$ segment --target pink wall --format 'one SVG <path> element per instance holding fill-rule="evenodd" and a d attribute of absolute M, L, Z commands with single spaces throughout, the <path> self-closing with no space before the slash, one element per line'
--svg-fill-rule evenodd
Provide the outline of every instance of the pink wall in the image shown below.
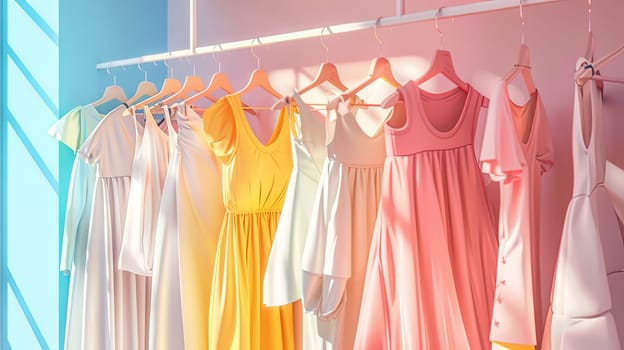
<path fill-rule="evenodd" d="M 542 179 L 543 286 L 550 286 L 565 213 L 572 189 L 571 130 L 573 99 L 573 74 L 576 58 L 584 53 L 587 27 L 587 0 L 564 0 L 557 3 L 524 8 L 526 41 L 530 48 L 535 81 L 542 95 L 554 138 L 556 166 Z M 330 0 L 302 1 L 276 0 L 233 1 L 199 0 L 199 46 L 266 35 L 394 15 L 394 1 Z M 494 78 L 506 74 L 515 62 L 520 39 L 520 23 L 517 9 L 439 21 L 445 36 L 445 47 L 452 52 L 458 74 L 488 96 Z M 418 77 L 425 69 L 440 41 L 432 21 L 387 29 L 380 29 L 379 34 L 383 41 L 383 54 L 391 59 L 396 77 L 402 82 Z M 256 53 L 262 58 L 261 67 L 270 72 L 275 87 L 285 93 L 298 86 L 303 86 L 314 77 L 319 64 L 325 60 L 325 52 L 319 41 L 311 39 L 257 48 Z M 366 75 L 370 61 L 379 51 L 372 30 L 331 36 L 325 39 L 331 61 L 337 64 L 345 83 L 355 83 Z M 593 0 L 593 21 L 598 57 L 624 44 L 624 31 L 622 25 L 624 2 L 620 0 Z M 608 158 L 624 168 L 623 140 L 624 130 L 624 87 L 609 84 L 605 94 L 605 136 Z M 234 88 L 243 87 L 257 62 L 248 49 L 216 55 L 223 63 L 223 71 L 231 77 Z M 169 49 L 183 49 L 187 44 L 187 6 L 185 0 L 169 0 Z M 424 10 L 470 2 L 465 0 L 407 0 L 407 11 Z M 210 55 L 193 59 L 199 74 L 208 79 L 217 68 Z M 605 75 L 624 76 L 624 59 L 619 59 L 603 70 Z M 193 69 L 185 62 L 176 62 L 174 74 L 180 80 Z M 384 97 L 371 87 L 367 99 L 378 100 Z M 549 290 L 544 290 L 543 299 L 548 299 Z M 377 88 L 388 91 L 382 84 Z"/>

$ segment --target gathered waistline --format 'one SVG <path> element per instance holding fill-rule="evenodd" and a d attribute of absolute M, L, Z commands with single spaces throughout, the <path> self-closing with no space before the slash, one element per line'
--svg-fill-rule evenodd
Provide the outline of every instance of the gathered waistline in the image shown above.
<path fill-rule="evenodd" d="M 465 144 L 455 147 L 451 148 L 435 149 L 427 149 L 410 153 L 406 154 L 389 154 L 388 153 L 387 158 L 393 158 L 406 157 L 413 156 L 425 153 L 440 153 L 450 151 L 455 151 L 469 147 L 474 147 L 472 143 L 467 143 L 469 144 Z"/>
<path fill-rule="evenodd" d="M 281 210 L 252 210 L 248 211 L 234 210 L 226 209 L 226 214 L 233 215 L 239 215 L 260 214 L 272 214 L 276 213 L 280 214 Z"/>

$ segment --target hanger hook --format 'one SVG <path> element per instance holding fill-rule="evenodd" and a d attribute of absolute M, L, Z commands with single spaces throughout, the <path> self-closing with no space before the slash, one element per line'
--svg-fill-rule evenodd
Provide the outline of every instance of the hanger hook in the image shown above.
<path fill-rule="evenodd" d="M 524 19 L 523 8 L 523 1 L 525 0 L 519 0 L 519 10 L 521 26 L 521 39 L 523 46 L 525 43 L 525 33 L 524 29 L 525 25 Z"/>
<path fill-rule="evenodd" d="M 190 62 L 190 60 L 189 56 L 186 56 L 185 59 L 187 63 L 187 64 L 192 65 L 193 69 L 193 76 L 194 76 L 198 75 L 196 73 L 196 65 L 193 61 L 193 63 Z"/>
<path fill-rule="evenodd" d="M 374 26 L 374 35 L 379 45 L 379 55 L 377 56 L 381 57 L 382 55 L 383 42 L 379 36 L 378 33 L 378 27 L 381 21 L 382 17 L 381 16 L 377 18 L 377 19 Z"/>
<path fill-rule="evenodd" d="M 147 81 L 147 71 L 143 69 L 142 68 L 140 63 L 138 63 L 137 66 L 140 71 L 144 73 L 144 81 Z"/>
<path fill-rule="evenodd" d="M 256 58 L 257 60 L 257 69 L 260 69 L 260 58 L 255 52 L 253 43 L 256 42 L 260 45 L 260 41 L 259 38 L 253 38 L 251 42 L 250 48 L 252 56 Z"/>
<path fill-rule="evenodd" d="M 444 7 L 445 6 L 441 6 L 437 11 L 434 18 L 436 31 L 439 33 L 440 41 L 440 48 L 444 49 L 444 35 L 439 26 L 438 20 L 441 15 L 442 17 L 442 11 Z"/>
<path fill-rule="evenodd" d="M 220 74 L 221 70 L 221 61 L 218 61 L 216 58 L 216 49 L 217 47 L 221 49 L 222 51 L 221 45 L 219 44 L 215 44 L 214 46 L 213 44 L 212 57 L 214 62 L 217 63 L 218 67 L 218 71 Z"/>
<path fill-rule="evenodd" d="M 588 31 L 591 32 L 592 30 L 591 13 L 592 15 L 592 0 L 588 0 Z"/>
<path fill-rule="evenodd" d="M 329 47 L 325 44 L 324 40 L 324 36 L 323 34 L 326 29 L 329 31 L 328 27 L 323 27 L 321 31 L 320 39 L 321 45 L 324 48 L 326 52 L 326 62 L 329 62 Z"/>
<path fill-rule="evenodd" d="M 162 61 L 163 62 L 167 69 L 167 76 L 171 78 L 173 78 L 173 68 L 169 66 L 169 65 L 166 59 Z"/>
<path fill-rule="evenodd" d="M 117 84 L 117 80 L 116 75 L 111 73 L 110 70 L 110 65 L 108 65 L 106 69 L 108 75 L 112 75 L 113 77 L 113 85 L 116 86 Z"/>

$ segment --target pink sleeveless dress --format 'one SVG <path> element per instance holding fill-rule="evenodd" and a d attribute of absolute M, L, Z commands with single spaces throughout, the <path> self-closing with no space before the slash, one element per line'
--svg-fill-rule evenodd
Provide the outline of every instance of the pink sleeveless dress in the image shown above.
<path fill-rule="evenodd" d="M 395 106 L 394 114 L 398 114 L 405 107 L 405 122 L 391 120 L 385 125 L 386 155 L 382 184 L 382 198 L 370 252 L 360 316 L 354 349 L 418 349 L 422 350 L 461 349 L 482 350 L 490 347 L 488 337 L 495 285 L 497 243 L 495 231 L 473 145 L 476 124 L 484 98 L 470 86 L 466 93 L 458 88 L 441 94 L 434 94 L 420 90 L 414 82 L 410 82 L 398 89 L 404 103 Z"/>

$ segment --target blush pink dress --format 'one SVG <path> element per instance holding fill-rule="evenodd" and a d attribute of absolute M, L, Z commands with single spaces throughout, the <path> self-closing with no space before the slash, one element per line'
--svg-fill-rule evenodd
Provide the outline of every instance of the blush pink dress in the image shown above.
<path fill-rule="evenodd" d="M 369 258 L 363 297 L 354 349 L 417 349 L 421 350 L 464 349 L 482 350 L 490 347 L 488 336 L 495 285 L 496 255 L 497 248 L 496 234 L 486 198 L 484 186 L 473 146 L 476 124 L 484 98 L 470 86 L 466 92 L 458 88 L 438 95 L 422 91 L 413 81 L 399 88 L 402 102 L 395 105 L 392 117 L 385 127 L 387 156 L 384 167 L 381 202 Z"/>
<path fill-rule="evenodd" d="M 553 148 L 547 119 L 540 95 L 536 89 L 522 107 L 513 103 L 509 96 L 507 83 L 501 82 L 491 100 L 480 158 L 483 172 L 489 174 L 491 179 L 500 183 L 499 253 L 498 258 L 496 291 L 490 335 L 494 349 L 527 349 L 536 345 L 543 326 L 541 302 L 540 273 L 540 176 L 553 166 Z"/>

